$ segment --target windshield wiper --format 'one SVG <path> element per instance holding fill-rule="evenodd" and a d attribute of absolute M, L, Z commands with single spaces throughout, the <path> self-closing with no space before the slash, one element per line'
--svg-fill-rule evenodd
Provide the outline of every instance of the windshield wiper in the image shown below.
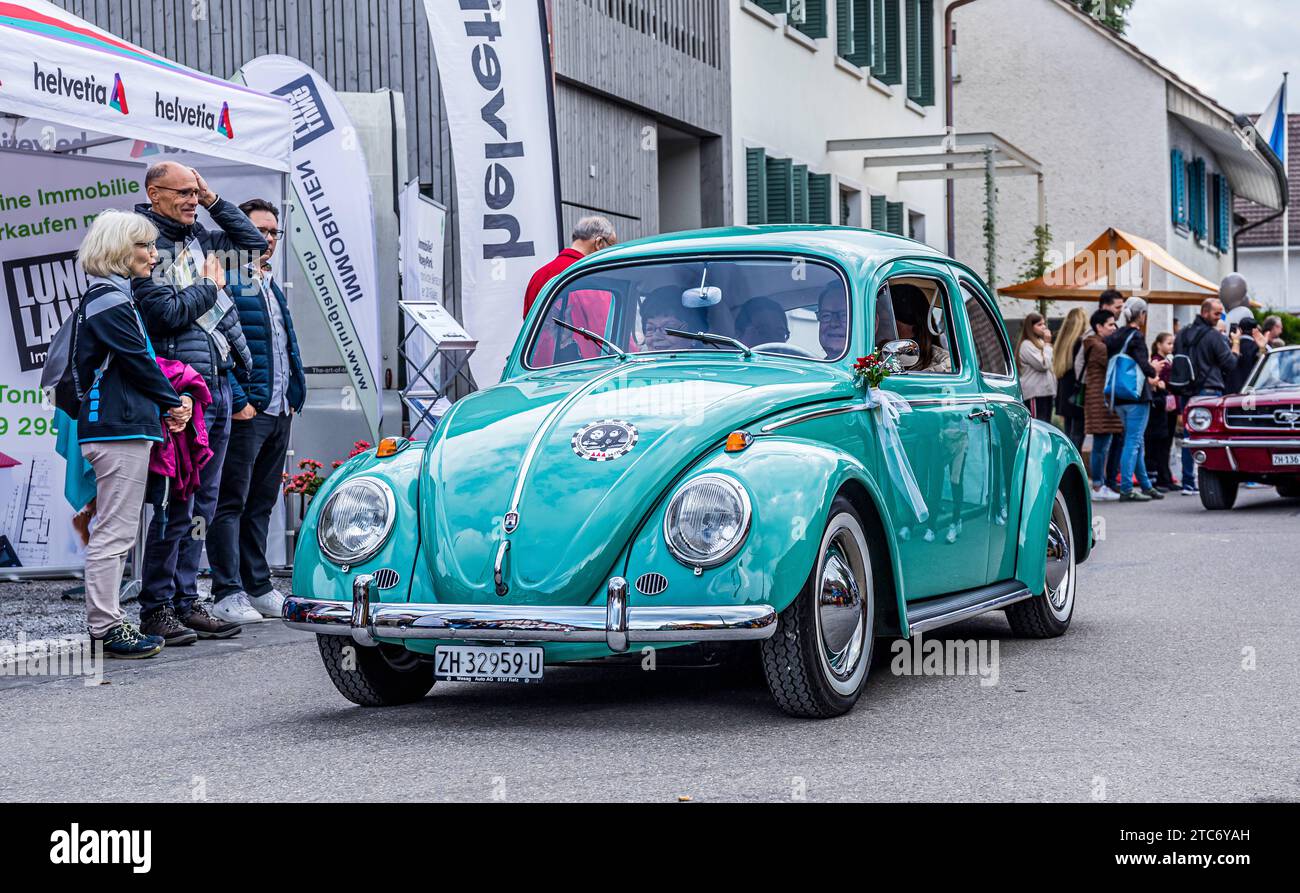
<path fill-rule="evenodd" d="M 693 333 L 674 329 L 664 329 L 665 334 L 696 340 L 715 345 L 728 345 L 741 352 L 747 357 L 753 357 L 752 349 L 737 339 L 728 336 L 707 332 L 697 332 Z"/>
<path fill-rule="evenodd" d="M 606 347 L 621 359 L 626 358 L 627 353 L 605 338 L 584 328 L 579 327 L 563 321 L 559 319 L 553 319 L 554 324 L 578 334 L 582 335 Z"/>

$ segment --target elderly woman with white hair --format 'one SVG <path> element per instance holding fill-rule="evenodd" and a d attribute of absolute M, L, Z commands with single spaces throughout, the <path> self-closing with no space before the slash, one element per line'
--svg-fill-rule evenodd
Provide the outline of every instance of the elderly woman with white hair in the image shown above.
<path fill-rule="evenodd" d="M 111 658 L 145 658 L 155 656 L 164 645 L 158 637 L 144 636 L 125 618 L 118 598 L 126 554 L 134 542 L 144 499 L 152 445 L 162 440 L 163 415 L 172 431 L 185 427 L 193 410 L 190 396 L 179 396 L 159 367 L 132 295 L 131 277 L 149 277 L 158 258 L 154 223 L 136 213 L 108 210 L 97 216 L 80 247 L 77 257 L 90 282 L 78 312 L 73 348 L 74 383 L 82 400 L 77 420 L 77 435 L 81 452 L 95 473 L 95 519 L 86 549 L 85 588 L 88 624 L 92 642 Z"/>
<path fill-rule="evenodd" d="M 1120 313 L 1116 331 L 1105 340 L 1110 357 L 1123 353 L 1131 357 L 1143 374 L 1142 391 L 1133 399 L 1117 396 L 1114 402 L 1114 410 L 1120 417 L 1124 426 L 1120 463 L 1120 500 L 1125 501 L 1144 502 L 1164 497 L 1152 484 L 1147 473 L 1144 452 L 1145 432 L 1150 413 L 1152 388 L 1157 384 L 1160 372 L 1164 367 L 1164 361 L 1150 357 L 1144 334 L 1148 313 L 1147 303 L 1139 297 L 1131 297 L 1126 300 Z M 1134 487 L 1134 475 L 1137 475 L 1139 490 Z"/>

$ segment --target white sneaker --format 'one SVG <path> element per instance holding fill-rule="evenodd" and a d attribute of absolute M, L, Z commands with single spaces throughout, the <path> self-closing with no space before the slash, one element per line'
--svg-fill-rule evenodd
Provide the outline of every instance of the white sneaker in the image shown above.
<path fill-rule="evenodd" d="M 265 618 L 281 618 L 284 601 L 284 596 L 275 589 L 262 596 L 256 597 L 248 597 L 248 603 Z"/>
<path fill-rule="evenodd" d="M 1092 490 L 1092 501 L 1102 502 L 1105 501 L 1114 501 L 1120 499 L 1120 495 L 1108 487 L 1103 485 L 1101 488 Z"/>
<path fill-rule="evenodd" d="M 260 622 L 264 619 L 262 614 L 250 604 L 249 597 L 243 592 L 239 592 L 221 599 L 214 604 L 211 613 L 217 618 L 231 622 L 242 623 Z"/>

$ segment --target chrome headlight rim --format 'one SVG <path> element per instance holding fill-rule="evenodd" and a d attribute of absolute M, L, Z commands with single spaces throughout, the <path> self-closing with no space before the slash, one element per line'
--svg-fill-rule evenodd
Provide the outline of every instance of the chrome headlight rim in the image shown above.
<path fill-rule="evenodd" d="M 396 504 L 395 495 L 390 485 L 382 479 L 374 476 L 362 475 L 344 481 L 333 490 L 326 499 L 318 519 L 316 532 L 318 548 L 330 561 L 343 567 L 349 567 L 366 562 L 380 551 L 386 543 L 395 525 L 396 513 Z M 371 546 L 352 555 L 343 555 L 335 553 L 324 542 L 325 523 L 329 518 L 330 511 L 335 500 L 347 489 L 358 485 L 365 486 L 373 486 L 384 499 L 386 511 L 385 522 L 379 535 Z"/>
<path fill-rule="evenodd" d="M 752 523 L 752 509 L 750 497 L 746 489 L 738 480 L 725 474 L 709 472 L 694 476 L 677 487 L 669 498 L 665 505 L 662 529 L 665 543 L 670 554 L 680 563 L 688 567 L 706 569 L 720 566 L 735 556 L 746 540 Z M 742 521 L 734 541 L 723 552 L 704 558 L 684 554 L 678 550 L 670 523 L 673 505 L 691 488 L 705 482 L 717 483 L 727 487 L 738 499 L 742 512 Z"/>
<path fill-rule="evenodd" d="M 1207 430 L 1211 427 L 1213 420 L 1213 412 L 1209 407 L 1203 406 L 1195 406 L 1187 409 L 1186 421 L 1186 425 L 1189 429 L 1199 432 Z M 1198 423 L 1198 419 L 1202 420 Z"/>

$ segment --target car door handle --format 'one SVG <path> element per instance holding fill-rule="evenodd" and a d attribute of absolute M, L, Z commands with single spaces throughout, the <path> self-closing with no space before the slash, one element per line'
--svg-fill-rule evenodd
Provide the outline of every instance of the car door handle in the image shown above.
<path fill-rule="evenodd" d="M 978 409 L 968 414 L 968 419 L 983 421 L 988 421 L 993 417 L 994 413 L 992 410 L 986 409 Z"/>

